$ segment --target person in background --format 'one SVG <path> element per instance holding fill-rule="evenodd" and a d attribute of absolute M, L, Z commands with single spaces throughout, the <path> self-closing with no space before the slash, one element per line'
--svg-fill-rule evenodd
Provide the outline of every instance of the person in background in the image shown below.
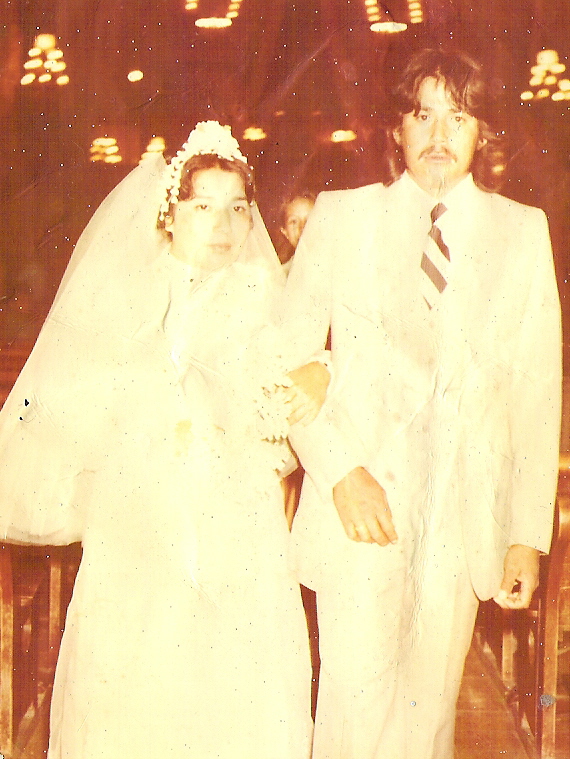
<path fill-rule="evenodd" d="M 308 217 L 315 203 L 316 195 L 308 190 L 301 190 L 288 196 L 281 206 L 279 216 L 280 230 L 283 244 L 276 244 L 277 251 L 284 272 L 288 275 L 293 259 L 294 253 L 306 223 Z M 291 527 L 298 505 L 304 473 L 303 468 L 299 465 L 290 474 L 283 478 L 283 484 L 285 503 L 285 510 L 288 523 Z"/>
<path fill-rule="evenodd" d="M 326 389 L 326 377 L 314 395 L 308 394 L 302 369 L 290 372 L 274 351 L 251 350 L 256 334 L 269 323 L 283 283 L 283 273 L 254 200 L 253 174 L 228 128 L 212 121 L 200 123 L 168 166 L 162 156 L 147 160 L 129 174 L 101 205 L 79 240 L 40 336 L 0 415 L 0 518 L 2 538 L 50 545 L 81 541 L 83 552 L 59 654 L 51 707 L 49 758 L 120 759 L 150 755 L 167 759 L 309 759 L 311 738 L 309 645 L 299 589 L 288 563 L 290 533 L 283 511 L 279 473 L 291 456 L 285 440 L 290 422 L 308 422 L 317 413 Z M 274 394 L 263 389 L 287 385 Z"/>
<path fill-rule="evenodd" d="M 279 214 L 280 232 L 289 244 L 288 246 L 278 246 L 279 250 L 279 257 L 282 263 L 285 274 L 289 272 L 292 262 L 294 253 L 306 223 L 308 217 L 314 205 L 316 199 L 316 195 L 306 190 L 302 190 L 289 196 L 283 203 Z"/>
<path fill-rule="evenodd" d="M 479 601 L 492 598 L 504 609 L 527 608 L 537 585 L 540 552 L 549 552 L 558 470 L 561 376 L 560 310 L 547 222 L 543 211 L 516 203 L 496 193 L 504 165 L 489 79 L 481 66 L 464 53 L 437 48 L 418 51 L 402 71 L 394 91 L 394 111 L 389 133 L 396 172 L 391 183 L 320 194 L 300 240 L 285 291 L 283 340 L 300 362 L 323 346 L 331 329 L 333 378 L 326 401 L 313 426 L 291 432 L 292 443 L 307 474 L 293 528 L 300 582 L 317 592 L 321 669 L 312 759 L 453 759 L 456 703 Z"/>

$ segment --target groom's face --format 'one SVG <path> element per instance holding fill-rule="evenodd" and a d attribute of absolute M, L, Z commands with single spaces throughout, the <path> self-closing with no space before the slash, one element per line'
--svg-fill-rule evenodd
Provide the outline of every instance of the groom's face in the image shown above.
<path fill-rule="evenodd" d="M 407 168 L 420 187 L 435 197 L 442 196 L 451 189 L 469 173 L 475 152 L 485 144 L 485 140 L 480 138 L 478 119 L 462 110 L 454 103 L 444 81 L 429 76 L 421 84 L 418 93 L 418 110 L 404 114 L 400 128 L 394 131 L 394 138 L 403 151 Z"/>

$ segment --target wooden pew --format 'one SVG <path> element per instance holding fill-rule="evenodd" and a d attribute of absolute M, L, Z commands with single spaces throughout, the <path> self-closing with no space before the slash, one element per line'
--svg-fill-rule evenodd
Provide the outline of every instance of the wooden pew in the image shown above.
<path fill-rule="evenodd" d="M 487 652 L 492 656 L 505 688 L 505 698 L 510 705 L 522 733 L 532 732 L 536 754 L 541 759 L 557 759 L 565 754 L 560 742 L 568 739 L 568 731 L 559 735 L 560 716 L 559 649 L 560 616 L 563 593 L 570 594 L 570 457 L 562 456 L 561 462 L 552 549 L 550 555 L 541 558 L 541 581 L 529 610 L 513 611 L 500 609 L 492 600 L 482 604 L 479 612 L 477 631 Z"/>
<path fill-rule="evenodd" d="M 80 545 L 59 547 L 25 546 L 0 543 L 0 751 L 9 759 L 15 747 L 20 727 L 25 723 L 30 724 L 45 700 L 50 698 L 65 616 L 81 554 Z"/>

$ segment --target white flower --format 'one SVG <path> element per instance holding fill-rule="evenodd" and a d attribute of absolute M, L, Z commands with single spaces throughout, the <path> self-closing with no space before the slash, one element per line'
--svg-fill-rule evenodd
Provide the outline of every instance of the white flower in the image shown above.
<path fill-rule="evenodd" d="M 216 121 L 199 122 L 189 136 L 187 141 L 178 152 L 179 156 L 184 158 L 183 163 L 193 155 L 206 154 L 213 154 L 228 160 L 240 160 L 247 164 L 247 160 L 241 152 L 238 141 L 233 137 L 229 126 L 223 126 Z"/>

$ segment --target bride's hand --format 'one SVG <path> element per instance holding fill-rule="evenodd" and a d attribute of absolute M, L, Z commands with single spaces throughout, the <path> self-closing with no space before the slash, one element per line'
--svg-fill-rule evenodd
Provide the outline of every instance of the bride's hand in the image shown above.
<path fill-rule="evenodd" d="M 290 424 L 300 423 L 306 426 L 316 418 L 324 402 L 330 380 L 330 374 L 326 366 L 318 361 L 314 361 L 290 372 L 287 376 L 292 382 L 291 386 L 286 388 L 284 392 L 285 401 L 289 406 L 289 412 L 288 420 Z"/>

